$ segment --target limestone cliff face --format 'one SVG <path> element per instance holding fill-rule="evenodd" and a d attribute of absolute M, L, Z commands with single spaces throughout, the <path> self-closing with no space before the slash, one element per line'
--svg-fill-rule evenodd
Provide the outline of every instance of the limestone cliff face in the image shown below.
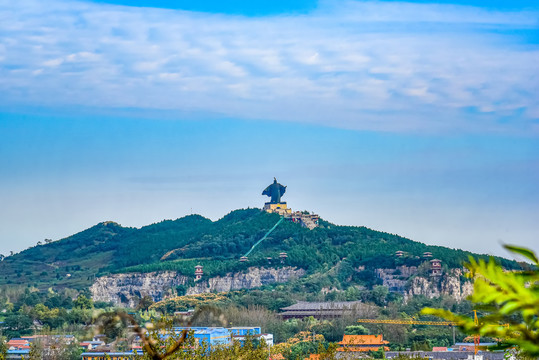
<path fill-rule="evenodd" d="M 462 282 L 460 277 L 462 274 L 462 270 L 458 269 L 454 269 L 449 273 L 443 274 L 441 278 L 429 278 L 418 276 L 413 278 L 408 289 L 404 297 L 408 298 L 419 295 L 423 295 L 429 298 L 434 298 L 443 295 L 452 297 L 458 301 L 461 301 L 471 294 L 473 290 L 473 285 L 471 282 L 467 281 Z"/>
<path fill-rule="evenodd" d="M 166 272 L 138 273 L 131 273 L 115 274 L 97 278 L 90 288 L 93 300 L 98 301 L 113 302 L 114 304 L 132 307 L 136 306 L 139 299 L 145 296 L 151 296 L 154 301 L 159 301 L 172 294 L 172 289 L 177 286 L 186 284 L 188 280 L 187 276 L 180 275 L 175 272 L 168 271 Z"/>
<path fill-rule="evenodd" d="M 224 277 L 217 277 L 211 278 L 206 281 L 202 280 L 196 283 L 194 287 L 190 287 L 187 291 L 187 295 L 211 292 L 225 292 L 233 290 L 257 288 L 256 287 L 277 282 L 285 282 L 303 276 L 306 272 L 302 269 L 298 269 L 290 267 L 280 268 L 276 269 L 272 268 L 257 268 L 251 267 L 247 273 L 240 273 L 228 274 Z"/>
<path fill-rule="evenodd" d="M 174 290 L 176 286 L 188 284 L 190 278 L 171 271 L 166 272 L 136 273 L 115 274 L 98 278 L 90 289 L 94 301 L 104 301 L 126 306 L 134 307 L 142 296 L 151 296 L 154 301 L 160 301 L 169 296 L 174 295 Z M 187 295 L 214 292 L 219 292 L 243 289 L 249 289 L 276 282 L 286 282 L 304 275 L 306 271 L 294 267 L 272 268 L 260 268 L 252 267 L 243 273 L 230 273 L 222 277 L 215 277 L 198 281 L 195 285 L 187 288 Z"/>

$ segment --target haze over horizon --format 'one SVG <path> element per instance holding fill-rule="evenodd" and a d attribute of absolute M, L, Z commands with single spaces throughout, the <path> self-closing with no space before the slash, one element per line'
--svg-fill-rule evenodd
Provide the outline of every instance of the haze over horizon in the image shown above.
<path fill-rule="evenodd" d="M 262 207 L 266 198 L 259 194 L 275 177 L 289 189 L 283 199 L 295 210 L 309 210 L 336 224 L 365 226 L 423 242 L 508 257 L 500 243 L 523 245 L 539 251 L 539 101 L 539 6 L 533 1 L 494 2 L 464 1 L 280 1 L 220 2 L 120 0 L 101 1 L 27 0 L 0 3 L 0 110 L 0 253 L 18 252 L 46 238 L 60 239 L 107 220 L 134 227 L 197 213 L 215 220 L 238 208 Z"/>

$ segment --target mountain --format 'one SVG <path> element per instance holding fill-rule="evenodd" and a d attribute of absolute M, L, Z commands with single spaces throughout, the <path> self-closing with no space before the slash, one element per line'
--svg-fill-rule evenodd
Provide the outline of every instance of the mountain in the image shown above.
<path fill-rule="evenodd" d="M 320 227 L 310 230 L 295 223 L 284 221 L 250 254 L 248 262 L 238 262 L 240 258 L 279 221 L 279 216 L 256 209 L 244 209 L 234 211 L 215 222 L 198 215 L 191 215 L 173 221 L 167 220 L 138 229 L 123 227 L 113 222 L 104 222 L 69 237 L 43 245 L 38 245 L 6 258 L 0 264 L 0 285 L 32 285 L 42 289 L 50 287 L 83 289 L 89 287 L 97 277 L 108 274 L 172 270 L 180 274 L 192 276 L 196 264 L 204 265 L 204 274 L 208 276 L 220 276 L 232 272 L 241 272 L 252 266 L 280 266 L 278 259 L 281 252 L 287 252 L 286 266 L 302 269 L 308 274 L 323 273 L 338 266 L 337 280 L 368 287 L 379 282 L 374 275 L 374 268 L 394 268 L 400 265 L 417 266 L 425 261 L 421 257 L 424 252 L 431 252 L 434 258 L 440 259 L 446 269 L 460 268 L 469 256 L 486 257 L 465 251 L 438 246 L 431 246 L 395 235 L 369 229 L 365 227 L 339 226 L 320 219 Z M 506 268 L 519 268 L 518 263 L 501 258 L 496 258 Z M 405 256 L 398 258 L 394 255 L 397 250 L 403 251 Z M 272 263 L 268 265 L 268 258 L 273 258 Z"/>

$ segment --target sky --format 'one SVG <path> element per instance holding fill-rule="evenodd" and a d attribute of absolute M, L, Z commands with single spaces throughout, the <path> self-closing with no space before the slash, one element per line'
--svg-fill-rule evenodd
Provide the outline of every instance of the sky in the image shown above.
<path fill-rule="evenodd" d="M 57 240 L 109 219 L 131 228 L 195 213 L 217 220 L 235 208 L 262 207 L 267 199 L 260 193 L 275 177 L 288 188 L 284 199 L 293 210 L 309 210 L 336 224 L 365 226 L 430 244 L 506 256 L 501 243 L 522 245 L 539 251 L 539 44 L 539 5 L 534 1 L 445 1 L 358 1 L 334 0 L 220 1 L 114 0 L 106 1 L 28 0 L 14 1 L 0 0 L 0 253 L 18 252 L 46 238 Z"/>

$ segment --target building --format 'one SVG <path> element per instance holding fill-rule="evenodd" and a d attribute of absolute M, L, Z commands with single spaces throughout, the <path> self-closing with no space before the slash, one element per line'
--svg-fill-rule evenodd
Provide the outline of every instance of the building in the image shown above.
<path fill-rule="evenodd" d="M 207 347 L 208 351 L 211 351 L 211 348 L 215 346 L 226 346 L 230 345 L 231 341 L 231 334 L 229 330 L 225 328 L 221 327 L 175 327 L 174 330 L 176 334 L 180 334 L 183 330 L 187 330 L 189 332 L 193 331 L 193 335 L 195 339 L 198 346 L 203 346 Z"/>
<path fill-rule="evenodd" d="M 302 212 L 297 211 L 285 216 L 285 218 L 295 223 L 298 223 L 304 227 L 308 228 L 311 230 L 319 226 L 319 215 L 315 214 L 310 214 Z"/>
<path fill-rule="evenodd" d="M 250 336 L 259 335 L 261 334 L 261 328 L 259 327 L 231 327 L 233 328 L 228 328 L 229 332 L 233 335 L 245 336 L 250 335 Z"/>
<path fill-rule="evenodd" d="M 31 344 L 37 342 L 42 343 L 44 355 L 50 355 L 51 349 L 58 348 L 57 345 L 61 343 L 64 344 L 70 344 L 76 341 L 75 337 L 72 335 L 35 335 L 33 336 L 26 336 L 19 338 L 14 338 L 8 341 L 7 346 L 8 351 L 7 354 L 7 359 L 18 359 L 25 358 L 29 355 Z"/>
<path fill-rule="evenodd" d="M 442 271 L 441 260 L 437 259 L 432 259 L 434 260 L 430 260 L 430 276 L 433 277 L 437 277 L 442 275 Z"/>
<path fill-rule="evenodd" d="M 105 345 L 106 344 L 102 341 L 84 341 L 79 344 L 80 348 L 81 347 L 85 350 L 92 350 L 98 347 Z"/>
<path fill-rule="evenodd" d="M 384 346 L 390 343 L 387 341 L 383 340 L 383 335 L 344 335 L 343 340 L 338 343 L 342 346 L 337 349 L 338 352 L 358 352 L 377 351 L 382 348 L 384 351 L 388 351 L 390 347 Z"/>
<path fill-rule="evenodd" d="M 291 209 L 287 207 L 287 203 L 285 202 L 273 203 L 268 203 L 270 202 L 264 204 L 263 210 L 270 213 L 276 213 L 282 216 L 289 215 L 293 212 Z"/>
<path fill-rule="evenodd" d="M 402 257 L 404 254 L 404 252 L 400 250 L 398 251 L 396 251 L 395 254 L 396 257 Z"/>
<path fill-rule="evenodd" d="M 446 347 L 433 347 L 432 351 L 435 352 L 443 352 L 448 351 L 448 348 Z"/>
<path fill-rule="evenodd" d="M 29 355 L 30 350 L 28 349 L 22 349 L 20 350 L 8 350 L 6 359 L 13 360 L 15 359 L 20 360 L 24 358 L 27 358 Z"/>
<path fill-rule="evenodd" d="M 30 349 L 30 342 L 28 339 L 18 338 L 13 338 L 7 342 L 7 349 L 10 350 L 26 350 Z"/>
<path fill-rule="evenodd" d="M 106 335 L 102 334 L 98 334 L 93 337 L 92 341 L 101 341 L 105 342 L 106 338 Z"/>
<path fill-rule="evenodd" d="M 199 265 L 198 265 L 196 266 L 195 267 L 195 277 L 194 281 L 197 281 L 201 279 L 203 274 L 203 266 Z"/>
<path fill-rule="evenodd" d="M 237 341 L 243 346 L 248 336 L 254 341 L 263 339 L 267 346 L 273 346 L 273 334 L 265 334 L 261 333 L 261 327 L 233 327 L 228 329 L 230 332 L 232 340 Z"/>
<path fill-rule="evenodd" d="M 345 315 L 354 315 L 354 314 L 361 303 L 360 301 L 351 301 L 347 302 L 299 302 L 293 305 L 280 309 L 284 311 L 279 314 L 283 319 L 298 318 L 302 318 L 312 316 L 317 319 L 321 319 L 341 317 Z"/>
<path fill-rule="evenodd" d="M 211 351 L 212 347 L 219 346 L 227 346 L 231 345 L 233 341 L 238 341 L 242 346 L 248 337 L 250 337 L 254 340 L 264 339 L 264 340 L 269 347 L 273 345 L 273 334 L 263 334 L 260 327 L 234 327 L 230 328 L 216 327 L 175 327 L 174 330 L 178 335 L 182 330 L 193 331 L 193 335 L 197 342 L 196 342 L 198 346 L 203 346 L 207 347 L 208 351 Z"/>
<path fill-rule="evenodd" d="M 479 359 L 488 360 L 504 360 L 506 354 L 503 352 L 491 352 L 487 351 L 478 353 L 478 355 L 474 355 L 473 348 L 472 351 L 418 351 L 390 351 L 385 353 L 385 357 L 388 359 L 405 356 L 411 359 L 447 360 L 475 360 Z"/>
<path fill-rule="evenodd" d="M 475 346 L 474 343 L 456 343 L 453 347 L 454 352 L 455 351 L 474 351 Z M 479 343 L 479 347 L 478 345 L 479 350 L 485 350 L 490 346 L 494 346 L 497 344 L 495 343 Z"/>
<path fill-rule="evenodd" d="M 204 346 L 207 351 L 211 351 L 213 347 L 227 346 L 231 345 L 233 341 L 238 341 L 242 346 L 249 336 L 254 340 L 263 339 L 269 347 L 273 345 L 273 334 L 263 334 L 260 327 L 235 327 L 231 328 L 215 327 L 174 327 L 173 331 L 178 335 L 184 330 L 188 330 L 188 337 L 192 336 L 195 340 L 195 347 Z M 132 352 L 114 352 L 104 349 L 100 349 L 96 351 L 88 351 L 82 354 L 82 360 L 103 360 L 108 359 L 107 356 L 112 360 L 128 360 L 136 358 L 133 351 L 137 354 L 142 354 L 142 349 L 139 338 L 133 341 Z M 80 344 L 90 345 L 91 341 L 87 341 Z M 167 339 L 168 335 L 162 334 L 163 339 Z"/>

